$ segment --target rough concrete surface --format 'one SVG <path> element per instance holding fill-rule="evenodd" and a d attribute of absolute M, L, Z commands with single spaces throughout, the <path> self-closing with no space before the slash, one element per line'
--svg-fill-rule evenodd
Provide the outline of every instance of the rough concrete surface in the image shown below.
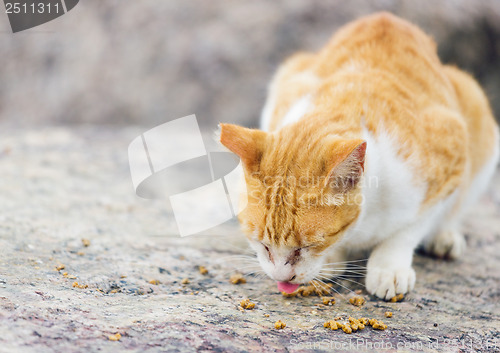
<path fill-rule="evenodd" d="M 417 287 L 401 303 L 387 303 L 361 293 L 368 300 L 363 307 L 354 307 L 346 301 L 353 294 L 340 287 L 334 306 L 317 306 L 321 301 L 319 297 L 283 298 L 270 279 L 248 275 L 246 284 L 233 285 L 228 280 L 239 266 L 241 271 L 250 270 L 240 256 L 246 254 L 237 224 L 228 225 L 231 235 L 180 238 L 175 233 L 175 223 L 168 206 L 163 201 L 139 199 L 133 192 L 127 161 L 127 144 L 143 131 L 139 128 L 113 129 L 104 127 L 54 128 L 20 130 L 2 126 L 0 134 L 0 352 L 66 352 L 81 351 L 174 352 L 178 351 L 237 352 L 367 351 L 399 352 L 498 352 L 500 348 L 500 272 L 500 179 L 497 174 L 487 196 L 483 197 L 467 221 L 466 232 L 469 246 L 465 256 L 454 263 L 417 255 L 414 262 L 417 275 Z M 350 335 L 322 327 L 326 320 L 348 315 L 381 319 L 389 326 L 386 331 L 378 331 L 368 328 Z M 257 305 L 253 310 L 239 311 L 239 300 L 249 298 Z M 288 325 L 282 330 L 275 330 L 274 323 L 280 319 Z M 362 289 L 360 284 L 344 281 L 351 290 Z M 208 274 L 202 275 L 198 270 L 199 264 L 208 268 Z M 120 341 L 111 341 L 108 336 L 121 333 Z M 384 311 L 393 311 L 393 318 L 384 318 Z M 83 245 L 82 238 L 90 241 L 88 246 Z M 183 278 L 189 278 L 189 283 L 181 284 Z M 72 287 L 75 281 L 83 288 Z M 57 271 L 59 264 L 66 267 Z"/>

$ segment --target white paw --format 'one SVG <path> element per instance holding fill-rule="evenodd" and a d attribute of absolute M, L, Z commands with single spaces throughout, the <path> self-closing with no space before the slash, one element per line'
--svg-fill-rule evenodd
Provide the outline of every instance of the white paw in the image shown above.
<path fill-rule="evenodd" d="M 412 267 L 406 268 L 389 269 L 377 267 L 368 267 L 368 270 L 366 278 L 366 288 L 368 292 L 382 299 L 389 300 L 397 294 L 404 294 L 413 289 L 415 282 L 415 272 Z"/>
<path fill-rule="evenodd" d="M 464 236 L 460 233 L 456 231 L 443 231 L 439 233 L 426 245 L 425 250 L 429 253 L 441 258 L 456 259 L 461 256 L 464 252 L 466 247 L 466 242 Z"/>

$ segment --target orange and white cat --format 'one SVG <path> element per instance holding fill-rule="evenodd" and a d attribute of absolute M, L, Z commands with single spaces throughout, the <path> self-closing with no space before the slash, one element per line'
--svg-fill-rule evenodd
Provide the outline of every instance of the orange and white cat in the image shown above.
<path fill-rule="evenodd" d="M 379 13 L 357 20 L 340 29 L 323 49 L 316 53 L 300 53 L 293 56 L 280 67 L 271 84 L 268 99 L 262 114 L 262 131 L 221 123 L 221 143 L 240 157 L 244 166 L 248 204 L 239 217 L 250 244 L 255 250 L 263 270 L 276 281 L 281 291 L 293 292 L 299 284 L 313 280 L 327 264 L 343 264 L 350 251 L 370 250 L 367 264 L 366 289 L 380 298 L 388 299 L 400 293 L 406 293 L 414 287 L 415 275 L 412 265 L 413 252 L 420 244 L 430 253 L 440 257 L 456 258 L 464 252 L 465 242 L 461 229 L 463 214 L 484 191 L 496 167 L 499 154 L 499 132 L 485 95 L 474 78 L 454 67 L 443 65 L 437 56 L 435 43 L 417 27 L 388 13 Z"/>

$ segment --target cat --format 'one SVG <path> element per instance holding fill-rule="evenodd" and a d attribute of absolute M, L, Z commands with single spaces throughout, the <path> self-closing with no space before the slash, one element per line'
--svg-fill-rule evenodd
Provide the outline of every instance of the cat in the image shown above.
<path fill-rule="evenodd" d="M 434 41 L 414 25 L 389 13 L 377 13 L 349 23 L 338 31 L 324 48 L 315 53 L 297 53 L 283 63 L 272 80 L 261 120 L 261 131 L 230 124 L 220 124 L 220 142 L 241 159 L 245 175 L 247 206 L 239 215 L 240 223 L 265 273 L 277 282 L 279 291 L 291 293 L 300 285 L 326 274 L 333 276 L 340 273 L 350 252 L 369 251 L 364 285 L 369 293 L 386 300 L 413 290 L 416 278 L 412 263 L 413 252 L 420 246 L 434 256 L 456 259 L 465 251 L 465 240 L 461 230 L 463 215 L 484 191 L 495 170 L 499 155 L 499 132 L 486 97 L 479 85 L 469 74 L 440 62 Z"/>

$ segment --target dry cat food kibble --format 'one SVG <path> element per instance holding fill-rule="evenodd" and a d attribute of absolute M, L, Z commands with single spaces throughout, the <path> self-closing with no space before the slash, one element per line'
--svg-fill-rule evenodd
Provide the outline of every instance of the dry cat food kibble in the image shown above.
<path fill-rule="evenodd" d="M 186 285 L 184 284 L 189 284 L 190 282 L 188 278 L 184 278 L 183 280 L 182 278 L 181 284 Z"/>
<path fill-rule="evenodd" d="M 65 265 L 64 264 L 60 264 L 55 267 L 56 271 L 59 271 L 65 269 Z"/>
<path fill-rule="evenodd" d="M 355 306 L 361 306 L 365 303 L 365 299 L 363 297 L 359 296 L 355 296 L 349 299 L 349 303 Z"/>
<path fill-rule="evenodd" d="M 108 338 L 111 341 L 119 341 L 121 338 L 121 334 L 119 333 L 117 333 L 113 335 L 109 335 Z"/>
<path fill-rule="evenodd" d="M 341 328 L 345 333 L 350 334 L 354 331 L 353 330 L 349 324 L 348 323 L 341 325 Z"/>
<path fill-rule="evenodd" d="M 200 274 L 204 275 L 208 273 L 208 270 L 203 266 L 199 266 L 199 270 Z"/>
<path fill-rule="evenodd" d="M 250 302 L 250 300 L 249 299 L 245 299 L 240 302 L 240 305 L 243 309 L 250 310 L 255 308 L 255 303 Z"/>
<path fill-rule="evenodd" d="M 404 298 L 404 294 L 400 293 L 402 294 L 399 294 L 395 296 L 390 299 L 390 302 L 398 302 L 403 300 Z"/>
<path fill-rule="evenodd" d="M 149 283 L 155 285 L 159 285 L 160 283 L 160 281 L 156 279 L 153 279 L 149 281 Z"/>
<path fill-rule="evenodd" d="M 386 325 L 381 321 L 375 320 L 375 321 L 371 326 L 375 329 L 379 330 L 383 330 L 387 329 L 387 325 Z"/>
<path fill-rule="evenodd" d="M 88 285 L 84 285 L 80 284 L 79 283 L 75 281 L 74 283 L 73 281 L 72 287 L 81 289 L 85 289 L 88 288 Z"/>
<path fill-rule="evenodd" d="M 242 284 L 246 283 L 246 279 L 244 278 L 242 274 L 238 273 L 234 274 L 230 277 L 230 282 L 233 284 Z"/>
<path fill-rule="evenodd" d="M 91 244 L 89 239 L 83 238 L 81 240 L 84 247 L 87 247 L 91 245 L 89 244 Z"/>
<path fill-rule="evenodd" d="M 386 318 L 391 318 L 393 314 L 392 312 L 386 311 L 384 314 Z"/>
<path fill-rule="evenodd" d="M 316 281 L 310 281 L 311 285 L 314 287 L 314 291 L 316 295 L 321 296 L 327 295 L 331 293 L 331 288 L 334 286 L 330 283 L 323 283 Z"/>
<path fill-rule="evenodd" d="M 323 305 L 334 305 L 335 303 L 335 298 L 333 297 L 322 297 L 322 301 Z"/>
<path fill-rule="evenodd" d="M 297 293 L 301 295 L 302 297 L 306 297 L 316 292 L 314 286 L 310 285 L 312 286 L 302 286 L 298 288 Z"/>
<path fill-rule="evenodd" d="M 314 294 L 314 295 L 321 296 L 327 295 L 331 293 L 331 289 L 333 285 L 329 283 L 327 284 L 315 281 L 311 281 L 309 285 L 305 286 L 300 286 L 295 292 L 291 293 L 281 292 L 283 296 L 288 297 L 294 297 L 298 295 L 302 297 L 307 297 Z"/>
<path fill-rule="evenodd" d="M 336 318 L 333 320 L 328 321 L 323 324 L 324 328 L 329 328 L 332 330 L 342 329 L 342 331 L 348 334 L 361 330 L 365 329 L 365 327 L 369 325 L 373 328 L 377 330 L 384 330 L 388 327 L 383 322 L 375 319 L 370 319 L 364 318 L 356 319 L 352 317 L 348 317 L 348 322 L 343 323 L 335 320 L 339 320 L 342 318 Z"/>
<path fill-rule="evenodd" d="M 330 328 L 332 330 L 336 330 L 340 328 L 341 328 L 342 324 L 339 323 L 333 320 L 331 320 L 324 323 L 324 325 L 325 328 Z"/>
<path fill-rule="evenodd" d="M 363 324 L 360 320 L 350 317 L 348 319 L 350 323 L 353 330 L 353 331 L 362 330 L 365 328 L 364 322 Z"/>
<path fill-rule="evenodd" d="M 277 329 L 284 329 L 286 327 L 286 323 L 285 323 L 280 320 L 278 320 L 277 322 L 276 320 L 275 327 Z"/>

